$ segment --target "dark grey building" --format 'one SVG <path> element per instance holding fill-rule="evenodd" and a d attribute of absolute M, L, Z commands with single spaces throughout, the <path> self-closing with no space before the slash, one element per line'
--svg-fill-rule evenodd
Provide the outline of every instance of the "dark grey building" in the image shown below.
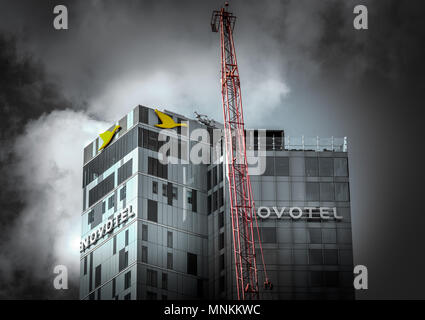
<path fill-rule="evenodd" d="M 83 190 L 80 299 L 235 299 L 233 260 L 226 180 L 220 141 L 201 144 L 208 150 L 213 145 L 218 146 L 217 161 L 198 164 L 188 161 L 198 139 L 192 135 L 199 128 L 213 136 L 211 128 L 202 123 L 171 112 L 165 111 L 177 123 L 186 123 L 188 127 L 178 127 L 168 130 L 177 147 L 169 156 L 173 163 L 164 164 L 159 149 L 165 145 L 159 138 L 158 118 L 153 109 L 138 106 L 117 123 L 122 128 L 103 151 L 97 151 L 102 142 L 99 138 L 84 148 Z M 331 139 L 328 144 L 322 138 L 309 143 L 286 138 L 281 130 L 266 131 L 265 171 L 260 175 L 250 175 L 256 206 L 272 212 L 268 218 L 259 218 L 264 254 L 269 276 L 274 286 L 272 291 L 261 291 L 261 297 L 267 299 L 354 298 L 352 287 L 352 257 L 348 165 L 345 140 Z M 273 206 L 280 212 L 281 208 L 302 207 L 304 217 L 292 220 L 285 210 L 280 218 L 276 217 Z M 335 207 L 338 219 L 320 217 L 319 208 L 330 208 L 331 216 Z M 207 160 L 213 160 L 215 153 L 211 152 Z M 256 139 L 252 149 L 259 147 Z"/>

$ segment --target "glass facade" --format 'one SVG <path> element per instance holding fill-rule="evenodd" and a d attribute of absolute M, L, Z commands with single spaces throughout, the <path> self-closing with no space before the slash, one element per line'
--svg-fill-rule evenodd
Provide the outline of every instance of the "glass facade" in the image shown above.
<path fill-rule="evenodd" d="M 102 152 L 98 151 L 98 139 L 84 148 L 82 238 L 87 245 L 81 252 L 80 299 L 235 299 L 233 254 L 227 184 L 223 164 L 161 164 L 157 152 L 164 142 L 159 141 L 158 129 L 153 126 L 159 122 L 153 109 L 139 106 L 118 122 L 123 128 Z M 347 152 L 321 151 L 287 151 L 284 147 L 283 130 L 274 130 L 267 135 L 266 171 L 260 176 L 250 176 L 256 207 L 335 207 L 342 220 L 322 220 L 318 210 L 314 210 L 312 218 L 296 220 L 271 218 L 258 220 L 268 274 L 275 288 L 271 291 L 261 291 L 262 299 L 303 299 L 326 298 L 332 299 L 353 298 L 352 283 L 352 252 L 349 183 Z M 188 138 L 191 130 L 202 127 L 198 122 L 170 113 L 176 122 L 188 121 L 189 126 L 173 131 L 179 135 L 171 138 L 179 140 L 177 158 L 188 159 L 188 145 L 195 143 Z M 260 270 L 260 288 L 263 281 Z"/>

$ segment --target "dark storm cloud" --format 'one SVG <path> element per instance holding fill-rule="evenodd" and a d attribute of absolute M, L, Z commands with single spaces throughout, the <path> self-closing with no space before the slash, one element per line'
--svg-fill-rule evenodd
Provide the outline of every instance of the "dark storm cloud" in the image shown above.
<path fill-rule="evenodd" d="M 392 298 L 423 297 L 425 259 L 420 250 L 425 222 L 420 209 L 416 206 L 423 174 L 416 171 L 421 167 L 422 139 L 420 110 L 424 90 L 424 51 L 425 13 L 423 1 L 316 1 L 297 0 L 293 1 L 231 1 L 232 10 L 238 17 L 235 34 L 247 126 L 284 128 L 287 135 L 349 136 L 349 146 L 355 263 L 369 266 L 370 289 L 358 297 L 388 297 Z M 44 80 L 38 86 L 22 87 L 11 69 L 10 86 L 20 99 L 12 111 L 2 106 L 2 122 L 21 123 L 19 118 L 37 118 L 41 113 L 69 105 L 63 95 L 75 105 L 86 105 L 89 114 L 109 121 L 117 119 L 137 104 L 156 105 L 189 115 L 195 110 L 220 118 L 218 35 L 210 32 L 209 21 L 212 10 L 220 7 L 221 1 L 61 1 L 70 11 L 69 31 L 55 31 L 52 27 L 52 11 L 56 1 L 0 1 L 0 30 L 16 37 L 20 52 L 30 52 L 44 63 L 46 74 L 35 64 L 28 64 L 25 70 L 33 70 L 26 76 Z M 369 30 L 356 32 L 353 27 L 353 7 L 358 4 L 367 5 L 369 12 Z M 8 65 L 8 61 L 18 61 L 14 54 L 8 55 L 11 45 L 2 46 L 2 65 Z M 46 76 L 57 84 L 53 87 L 45 80 Z M 14 189 L 4 188 L 6 193 Z"/>

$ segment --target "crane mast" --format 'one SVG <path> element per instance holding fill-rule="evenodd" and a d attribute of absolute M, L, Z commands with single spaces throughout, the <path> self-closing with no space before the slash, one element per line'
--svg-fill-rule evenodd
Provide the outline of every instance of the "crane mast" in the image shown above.
<path fill-rule="evenodd" d="M 239 74 L 233 37 L 233 33 L 236 17 L 226 10 L 227 2 L 224 7 L 213 13 L 211 22 L 212 32 L 220 32 L 221 66 L 221 84 L 224 124 L 224 132 L 227 172 L 231 217 L 237 296 L 239 300 L 259 298 L 258 276 L 254 236 L 254 221 L 258 237 L 258 241 L 260 246 L 265 275 L 265 287 L 270 287 L 265 268 L 257 222 L 248 169 L 246 154 L 244 121 Z"/>

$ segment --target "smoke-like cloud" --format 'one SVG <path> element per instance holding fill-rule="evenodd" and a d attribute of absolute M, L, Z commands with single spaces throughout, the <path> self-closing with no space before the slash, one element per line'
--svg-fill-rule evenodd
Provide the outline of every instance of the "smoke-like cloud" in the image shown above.
<path fill-rule="evenodd" d="M 0 2 L 0 31 L 13 35 L 15 41 L 0 37 L 0 48 L 1 184 L 0 201 L 2 206 L 0 242 L 2 297 L 57 297 L 58 291 L 51 292 L 52 271 L 55 264 L 69 264 L 72 276 L 79 272 L 74 258 L 79 258 L 70 247 L 76 229 L 67 229 L 68 222 L 78 226 L 81 207 L 81 186 L 82 146 L 107 125 L 92 119 L 116 121 L 138 104 L 169 109 L 190 116 L 195 109 L 220 121 L 222 116 L 219 77 L 218 36 L 209 30 L 211 11 L 220 7 L 223 1 L 62 1 L 70 12 L 69 31 L 55 31 L 52 27 L 54 1 L 4 1 Z M 238 17 L 235 33 L 247 127 L 284 128 L 287 135 L 349 136 L 349 146 L 355 263 L 367 264 L 370 272 L 371 288 L 360 297 L 417 297 L 422 294 L 424 260 L 412 247 L 421 241 L 417 231 L 424 219 L 413 214 L 422 212 L 414 206 L 422 177 L 414 170 L 421 167 L 418 145 L 421 136 L 418 112 L 422 106 L 424 57 L 423 39 L 425 10 L 421 1 L 362 1 L 369 8 L 369 30 L 356 32 L 352 25 L 355 0 L 241 1 L 231 1 L 231 8 Z M 398 218 L 403 212 L 410 213 L 401 230 Z M 38 222 L 42 219 L 59 225 L 54 229 Z M 77 297 L 75 290 L 63 297 Z M 392 283 L 386 281 L 389 277 L 400 279 Z"/>

